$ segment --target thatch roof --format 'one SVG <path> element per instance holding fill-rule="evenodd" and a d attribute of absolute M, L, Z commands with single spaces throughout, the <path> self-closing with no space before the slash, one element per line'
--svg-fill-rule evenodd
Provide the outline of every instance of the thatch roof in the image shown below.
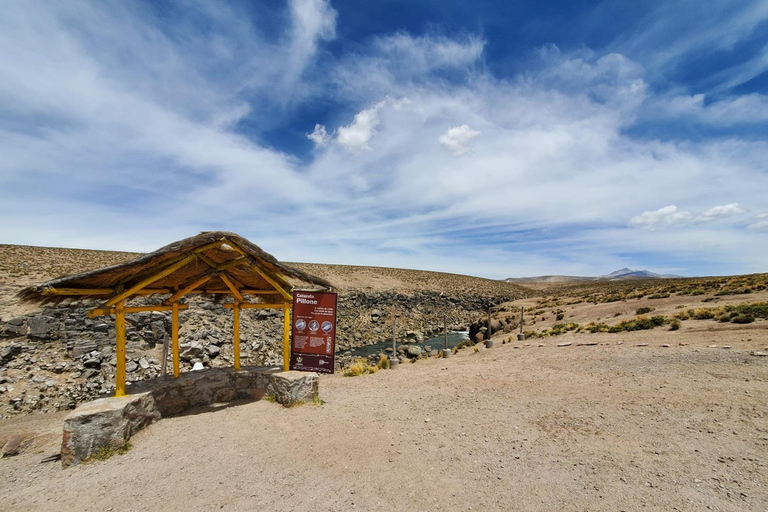
<path fill-rule="evenodd" d="M 282 263 L 246 239 L 234 233 L 216 231 L 206 232 L 168 245 L 153 252 L 123 263 L 70 276 L 58 278 L 21 290 L 18 295 L 23 301 L 39 303 L 56 303 L 69 299 L 111 299 L 147 281 L 151 282 L 126 298 L 157 293 L 172 294 L 203 281 L 192 289 L 206 293 L 228 293 L 232 284 L 242 293 L 264 294 L 271 291 L 279 297 L 279 288 L 289 293 L 292 288 L 333 290 L 333 286 L 330 282 Z"/>

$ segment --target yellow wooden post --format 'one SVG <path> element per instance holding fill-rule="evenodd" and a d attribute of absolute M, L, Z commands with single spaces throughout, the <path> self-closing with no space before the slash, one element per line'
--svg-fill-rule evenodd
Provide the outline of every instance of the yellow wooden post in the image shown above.
<path fill-rule="evenodd" d="M 284 317 L 283 344 L 283 363 L 284 371 L 289 371 L 290 367 L 290 318 L 291 304 L 287 303 L 283 303 Z"/>
<path fill-rule="evenodd" d="M 116 316 L 115 324 L 116 332 L 116 385 L 115 396 L 120 397 L 125 396 L 126 366 L 126 350 L 125 327 L 125 319 L 124 302 L 121 301 L 116 304 L 115 312 Z"/>
<path fill-rule="evenodd" d="M 233 308 L 233 313 L 234 325 L 233 329 L 234 333 L 234 370 L 239 372 L 240 368 L 240 303 L 235 301 Z"/>
<path fill-rule="evenodd" d="M 172 304 L 172 343 L 173 365 L 173 372 L 174 378 L 179 377 L 180 373 L 179 341 L 179 305 L 177 301 Z"/>

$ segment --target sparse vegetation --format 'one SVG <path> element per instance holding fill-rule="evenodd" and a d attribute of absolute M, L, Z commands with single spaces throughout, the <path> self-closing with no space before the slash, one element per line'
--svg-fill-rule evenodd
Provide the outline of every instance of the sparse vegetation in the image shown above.
<path fill-rule="evenodd" d="M 95 461 L 104 461 L 116 455 L 122 455 L 128 452 L 132 447 L 131 442 L 125 442 L 124 444 L 116 448 L 109 446 L 104 446 L 94 453 L 91 456 L 86 462 Z"/>

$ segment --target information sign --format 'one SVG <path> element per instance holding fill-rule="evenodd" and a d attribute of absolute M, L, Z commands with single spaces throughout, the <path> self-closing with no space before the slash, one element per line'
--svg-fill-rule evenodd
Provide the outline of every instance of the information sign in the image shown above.
<path fill-rule="evenodd" d="M 309 371 L 327 373 L 334 373 L 337 299 L 337 293 L 294 291 L 293 296 L 293 308 L 290 365 L 291 370 Z"/>

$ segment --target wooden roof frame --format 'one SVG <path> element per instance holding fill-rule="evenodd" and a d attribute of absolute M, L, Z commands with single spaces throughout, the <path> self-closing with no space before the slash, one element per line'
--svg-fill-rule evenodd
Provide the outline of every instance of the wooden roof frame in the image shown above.
<path fill-rule="evenodd" d="M 178 334 L 179 311 L 188 307 L 179 300 L 191 294 L 203 294 L 231 296 L 233 300 L 223 305 L 233 310 L 234 370 L 240 370 L 239 344 L 240 346 L 240 309 L 269 308 L 283 308 L 283 348 L 284 370 L 288 371 L 290 315 L 292 306 L 292 291 L 298 287 L 333 291 L 331 283 L 281 263 L 254 244 L 234 233 L 226 232 L 204 232 L 199 235 L 173 243 L 154 252 L 121 264 L 52 280 L 23 289 L 18 295 L 23 301 L 42 303 L 66 300 L 105 299 L 103 304 L 88 311 L 87 315 L 91 318 L 102 315 L 115 315 L 117 356 L 116 383 L 116 396 L 125 396 L 125 314 L 149 311 L 172 311 L 173 375 L 178 378 L 180 371 Z M 133 298 L 158 294 L 167 295 L 160 305 L 129 306 L 125 303 Z M 277 301 L 261 301 L 261 296 L 275 296 Z M 247 295 L 260 300 L 256 302 L 247 299 Z M 208 288 L 212 280 L 217 287 Z M 109 286 L 90 286 L 105 283 Z M 218 262 L 212 254 L 223 260 Z M 239 268 L 237 276 L 233 271 Z"/>

